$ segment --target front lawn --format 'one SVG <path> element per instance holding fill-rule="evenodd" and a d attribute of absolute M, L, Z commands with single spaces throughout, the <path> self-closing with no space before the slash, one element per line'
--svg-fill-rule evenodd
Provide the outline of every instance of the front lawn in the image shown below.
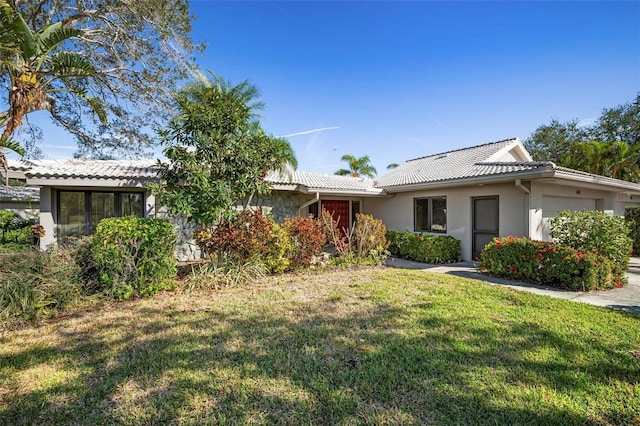
<path fill-rule="evenodd" d="M 215 293 L 162 294 L 153 298 L 105 305 L 92 310 L 80 311 L 35 326 L 0 334 L 0 424 L 233 424 L 244 423 L 287 424 L 640 424 L 640 318 L 626 313 L 494 287 L 481 282 L 419 271 L 376 268 L 272 277 L 246 287 L 226 289 Z"/>

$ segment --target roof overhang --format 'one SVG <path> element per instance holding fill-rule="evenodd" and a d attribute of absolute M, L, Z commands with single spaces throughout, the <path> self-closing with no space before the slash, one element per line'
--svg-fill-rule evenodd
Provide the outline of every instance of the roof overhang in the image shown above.
<path fill-rule="evenodd" d="M 94 178 L 79 179 L 81 178 L 37 177 L 27 177 L 27 184 L 31 186 L 69 187 L 97 187 L 138 188 L 144 187 L 148 183 L 155 182 L 159 182 L 159 179 L 141 178 L 110 178 L 106 179 Z"/>
<path fill-rule="evenodd" d="M 554 177 L 554 170 L 550 167 L 543 168 L 529 171 L 524 171 L 509 173 L 504 173 L 492 175 L 485 175 L 440 181 L 402 185 L 384 188 L 387 193 L 407 192 L 411 191 L 440 188 L 455 187 L 459 187 L 473 185 L 494 184 L 512 182 L 516 179 L 527 180 Z"/>

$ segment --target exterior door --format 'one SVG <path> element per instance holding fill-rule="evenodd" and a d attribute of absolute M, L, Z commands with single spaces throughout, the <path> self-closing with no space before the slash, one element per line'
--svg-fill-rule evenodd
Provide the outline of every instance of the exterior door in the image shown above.
<path fill-rule="evenodd" d="M 339 200 L 321 200 L 321 207 L 326 210 L 332 215 L 333 219 L 337 221 L 340 232 L 344 234 L 344 233 L 349 231 L 350 227 L 350 210 L 349 201 Z"/>
<path fill-rule="evenodd" d="M 472 198 L 472 259 L 478 259 L 484 247 L 495 237 L 499 236 L 498 207 L 499 205 L 497 196 L 489 197 L 476 197 Z"/>

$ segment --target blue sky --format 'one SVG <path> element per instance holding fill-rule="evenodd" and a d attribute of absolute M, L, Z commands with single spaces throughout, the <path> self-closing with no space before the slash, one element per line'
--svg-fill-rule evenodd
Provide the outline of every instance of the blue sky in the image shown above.
<path fill-rule="evenodd" d="M 381 175 L 389 163 L 515 136 L 525 139 L 539 126 L 555 118 L 564 121 L 576 118 L 587 123 L 600 115 L 602 109 L 631 101 L 640 90 L 640 2 L 434 2 L 426 1 L 392 2 L 365 1 L 335 2 L 218 1 L 192 0 L 192 9 L 197 18 L 194 27 L 194 39 L 209 43 L 205 55 L 199 59 L 200 66 L 236 83 L 246 79 L 257 86 L 267 107 L 262 113 L 262 126 L 273 135 L 303 134 L 288 137 L 298 157 L 299 169 L 330 173 L 343 166 L 339 158 L 344 154 L 369 155 Z M 73 151 L 46 151 L 47 155 L 69 156 Z"/>

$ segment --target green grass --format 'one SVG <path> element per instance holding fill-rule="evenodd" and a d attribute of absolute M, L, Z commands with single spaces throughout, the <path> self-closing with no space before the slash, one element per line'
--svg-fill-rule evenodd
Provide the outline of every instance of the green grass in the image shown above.
<path fill-rule="evenodd" d="M 231 288 L 212 293 L 164 294 L 150 299 L 111 304 L 75 313 L 31 327 L 5 331 L 0 336 L 0 424 L 482 424 L 640 424 L 640 319 L 627 313 L 497 288 L 477 281 L 417 271 L 372 268 L 270 278 L 243 288 Z"/>

